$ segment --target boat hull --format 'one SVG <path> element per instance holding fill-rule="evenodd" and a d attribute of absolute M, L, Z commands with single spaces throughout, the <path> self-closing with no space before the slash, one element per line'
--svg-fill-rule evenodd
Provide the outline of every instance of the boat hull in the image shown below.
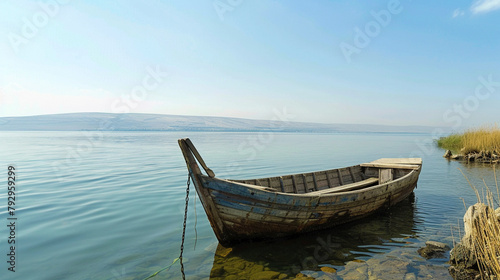
<path fill-rule="evenodd" d="M 255 189 L 243 184 L 202 175 L 198 175 L 201 184 L 195 185 L 204 205 L 212 205 L 211 209 L 205 208 L 216 234 L 223 245 L 229 245 L 246 240 L 266 239 L 287 236 L 331 227 L 365 217 L 381 209 L 387 208 L 408 197 L 413 191 L 416 186 L 420 170 L 415 170 L 402 178 L 387 183 L 358 190 L 333 194 L 312 195 L 288 194 Z M 220 226 L 214 225 L 213 220 L 219 220 Z"/>
<path fill-rule="evenodd" d="M 417 158 L 397 159 L 384 158 L 368 163 L 343 168 L 314 172 L 266 178 L 245 180 L 227 180 L 216 178 L 214 172 L 209 169 L 192 143 L 189 139 L 179 139 L 179 144 L 185 158 L 189 173 L 214 232 L 220 243 L 226 246 L 247 240 L 267 239 L 293 235 L 326 228 L 359 219 L 396 204 L 409 196 L 416 186 L 421 169 L 422 160 Z M 199 163 L 207 175 L 202 174 Z"/>

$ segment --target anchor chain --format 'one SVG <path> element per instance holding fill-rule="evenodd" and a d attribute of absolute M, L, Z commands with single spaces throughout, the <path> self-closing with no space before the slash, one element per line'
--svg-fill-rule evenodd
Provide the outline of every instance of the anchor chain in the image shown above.
<path fill-rule="evenodd" d="M 184 219 L 183 226 L 182 239 L 180 249 L 180 256 L 179 256 L 181 268 L 182 279 L 185 280 L 185 275 L 183 261 L 183 257 L 182 257 L 184 249 L 185 234 L 186 230 L 186 225 L 188 210 L 189 197 L 190 187 L 190 174 L 188 174 L 187 187 L 186 191 L 185 208 Z"/>

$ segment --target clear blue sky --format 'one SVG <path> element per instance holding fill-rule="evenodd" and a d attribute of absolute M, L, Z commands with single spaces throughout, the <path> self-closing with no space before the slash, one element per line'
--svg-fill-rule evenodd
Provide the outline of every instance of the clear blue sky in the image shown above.
<path fill-rule="evenodd" d="M 432 1 L 346 1 L 251 1 L 247 0 L 153 1 L 4 0 L 0 2 L 0 117 L 75 112 L 125 112 L 242 117 L 256 119 L 273 119 L 277 111 L 293 115 L 293 121 L 410 125 L 463 126 L 500 122 L 500 0 Z"/>

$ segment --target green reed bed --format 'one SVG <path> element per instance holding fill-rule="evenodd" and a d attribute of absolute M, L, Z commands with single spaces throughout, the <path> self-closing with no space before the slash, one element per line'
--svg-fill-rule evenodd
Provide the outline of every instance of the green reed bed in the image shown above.
<path fill-rule="evenodd" d="M 485 126 L 480 128 L 470 129 L 460 134 L 453 134 L 449 136 L 440 138 L 437 142 L 438 146 L 444 149 L 447 149 L 464 154 L 477 153 L 481 152 L 500 155 L 500 128 L 497 124 L 493 126 Z"/>

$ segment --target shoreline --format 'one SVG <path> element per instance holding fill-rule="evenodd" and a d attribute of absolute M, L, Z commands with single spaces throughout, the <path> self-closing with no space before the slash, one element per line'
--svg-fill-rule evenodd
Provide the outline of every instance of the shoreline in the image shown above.
<path fill-rule="evenodd" d="M 468 163 L 483 163 L 496 164 L 500 163 L 500 156 L 495 153 L 490 151 L 482 152 L 476 153 L 478 152 L 472 152 L 465 154 L 460 153 L 456 154 L 453 154 L 451 150 L 446 150 L 445 155 L 444 153 L 443 157 L 449 160 L 454 160 Z"/>

